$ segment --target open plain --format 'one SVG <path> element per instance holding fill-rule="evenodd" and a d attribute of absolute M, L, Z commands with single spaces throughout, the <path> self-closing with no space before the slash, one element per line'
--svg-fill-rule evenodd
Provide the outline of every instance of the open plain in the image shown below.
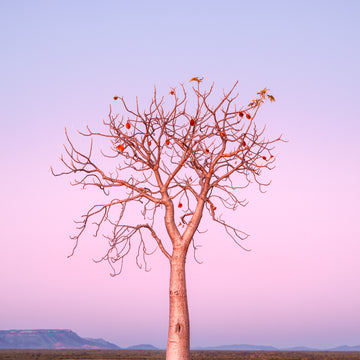
<path fill-rule="evenodd" d="M 117 360 L 121 359 L 136 360 L 165 360 L 165 350 L 12 350 L 8 350 L 0 350 L 0 360 L 94 360 Z M 317 351 L 222 351 L 196 350 L 191 352 L 191 359 L 196 360 L 236 360 L 234 359 L 244 360 L 320 360 L 324 359 L 329 360 L 351 360 L 360 359 L 360 352 L 339 352 Z"/>

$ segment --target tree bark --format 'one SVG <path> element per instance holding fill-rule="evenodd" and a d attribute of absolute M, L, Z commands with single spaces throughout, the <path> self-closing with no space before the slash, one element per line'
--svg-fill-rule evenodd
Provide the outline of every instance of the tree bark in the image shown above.
<path fill-rule="evenodd" d="M 170 277 L 169 300 L 169 323 L 168 338 L 166 356 L 166 360 L 190 360 L 190 337 L 189 316 L 186 287 L 185 270 L 186 256 L 187 248 L 184 246 L 179 249 L 175 248 L 170 263 Z"/>

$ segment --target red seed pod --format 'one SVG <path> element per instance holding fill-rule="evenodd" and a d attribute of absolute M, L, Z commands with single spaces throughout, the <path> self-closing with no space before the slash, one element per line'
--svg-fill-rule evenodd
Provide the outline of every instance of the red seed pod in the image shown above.
<path fill-rule="evenodd" d="M 178 208 L 182 208 L 182 206 L 183 206 L 181 202 L 179 202 L 178 207 Z"/>
<path fill-rule="evenodd" d="M 114 96 L 113 98 L 114 100 L 118 100 L 120 98 L 118 96 Z"/>
<path fill-rule="evenodd" d="M 239 115 L 241 118 L 244 116 L 244 113 L 241 111 L 240 110 Z"/>
<path fill-rule="evenodd" d="M 193 126 L 195 125 L 195 120 L 193 119 L 190 120 L 190 125 Z"/>
<path fill-rule="evenodd" d="M 125 126 L 126 126 L 127 129 L 130 129 L 131 126 L 129 122 L 127 122 Z"/>
<path fill-rule="evenodd" d="M 247 119 L 251 119 L 251 115 L 250 114 L 246 114 L 246 117 Z"/>
<path fill-rule="evenodd" d="M 225 136 L 225 133 L 224 132 L 220 132 L 220 136 L 223 137 Z"/>
<path fill-rule="evenodd" d="M 170 95 L 174 95 L 175 94 L 174 90 L 171 90 L 169 93 Z"/>
<path fill-rule="evenodd" d="M 148 141 L 148 145 L 151 146 L 152 142 L 150 141 Z"/>
<path fill-rule="evenodd" d="M 171 144 L 170 143 L 169 139 L 166 139 L 165 144 L 167 145 Z"/>
<path fill-rule="evenodd" d="M 117 145 L 117 149 L 121 152 L 125 151 L 124 150 L 124 145 L 120 144 L 121 145 Z"/>
<path fill-rule="evenodd" d="M 265 161 L 267 159 L 266 156 L 262 156 L 262 157 Z"/>

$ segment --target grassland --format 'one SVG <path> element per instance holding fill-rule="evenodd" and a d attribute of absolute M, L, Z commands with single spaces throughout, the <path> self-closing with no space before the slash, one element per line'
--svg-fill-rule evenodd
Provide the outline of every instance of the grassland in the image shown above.
<path fill-rule="evenodd" d="M 161 350 L 68 350 L 0 350 L 0 360 L 88 360 L 92 359 L 103 360 L 116 360 L 120 359 L 137 360 L 165 360 L 165 351 Z M 191 359 L 196 360 L 236 360 L 234 359 L 244 360 L 320 360 L 324 359 L 329 360 L 360 360 L 360 352 L 322 352 L 284 351 L 191 351 Z"/>

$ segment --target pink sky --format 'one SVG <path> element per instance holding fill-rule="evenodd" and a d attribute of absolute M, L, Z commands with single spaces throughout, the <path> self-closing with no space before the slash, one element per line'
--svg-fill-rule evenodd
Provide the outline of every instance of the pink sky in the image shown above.
<path fill-rule="evenodd" d="M 85 237 L 73 258 L 67 259 L 73 245 L 67 236 L 75 231 L 73 221 L 102 195 L 70 187 L 68 178 L 53 178 L 50 173 L 50 165 L 57 167 L 65 138 L 64 127 L 76 138 L 76 129 L 84 129 L 87 124 L 99 129 L 114 95 L 123 95 L 132 102 L 137 94 L 145 105 L 151 97 L 154 83 L 162 93 L 194 76 L 205 76 L 204 86 L 215 82 L 218 89 L 227 89 L 238 79 L 240 100 L 245 104 L 262 88 L 269 87 L 278 101 L 264 107 L 258 120 L 266 121 L 269 137 L 283 133 L 290 143 L 278 145 L 278 166 L 270 175 L 273 182 L 266 194 L 259 194 L 255 186 L 244 193 L 250 204 L 227 217 L 251 235 L 245 244 L 253 250 L 249 253 L 240 250 L 220 229 L 207 221 L 201 226 L 209 232 L 196 240 L 203 246 L 198 253 L 203 265 L 196 264 L 190 253 L 187 270 L 192 346 L 248 343 L 284 347 L 301 345 L 325 348 L 344 344 L 360 345 L 360 263 L 359 196 L 360 164 L 358 87 L 359 81 L 359 27 L 360 3 L 356 1 L 256 1 L 202 1 L 171 4 L 165 1 L 146 2 L 92 1 L 1 1 L 0 5 L 2 54 L 0 71 L 1 153 L 0 329 L 70 328 L 85 337 L 102 337 L 123 347 L 145 342 L 165 348 L 167 334 L 168 300 L 168 264 L 158 251 L 150 260 L 151 271 L 147 273 L 136 268 L 135 257 L 128 257 L 122 275 L 111 279 L 107 264 L 94 264 L 91 259 L 102 256 L 105 244 L 101 238 Z"/>

